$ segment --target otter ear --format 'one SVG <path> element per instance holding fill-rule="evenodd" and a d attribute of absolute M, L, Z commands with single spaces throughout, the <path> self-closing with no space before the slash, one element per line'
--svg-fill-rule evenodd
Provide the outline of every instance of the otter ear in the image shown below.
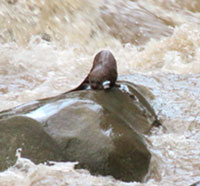
<path fill-rule="evenodd" d="M 104 81 L 102 84 L 103 88 L 105 89 L 109 89 L 110 88 L 111 82 L 107 80 L 108 81 Z"/>

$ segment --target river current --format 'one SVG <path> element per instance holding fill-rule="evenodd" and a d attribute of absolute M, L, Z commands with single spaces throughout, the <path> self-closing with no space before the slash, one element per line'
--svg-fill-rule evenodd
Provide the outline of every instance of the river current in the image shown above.
<path fill-rule="evenodd" d="M 55 162 L 54 167 L 43 164 L 36 165 L 27 159 L 21 158 L 18 152 L 18 166 L 14 166 L 5 171 L 0 173 L 0 186 L 42 186 L 53 185 L 58 186 L 62 185 L 129 186 L 154 186 L 189 185 L 200 180 L 200 97 L 200 0 L 194 0 L 92 0 L 64 0 L 60 1 L 42 0 L 5 0 L 0 2 L 0 111 L 2 111 L 27 102 L 60 94 L 75 87 L 84 79 L 91 67 L 93 58 L 97 52 L 103 49 L 111 50 L 117 61 L 119 79 L 130 81 L 146 87 L 152 94 L 152 104 L 164 127 L 153 131 L 151 135 L 146 136 L 148 144 L 153 156 L 150 171 L 145 183 L 139 183 L 135 182 L 129 183 L 118 181 L 111 177 L 93 176 L 86 170 L 77 170 L 73 168 L 75 162 L 63 163 Z"/>

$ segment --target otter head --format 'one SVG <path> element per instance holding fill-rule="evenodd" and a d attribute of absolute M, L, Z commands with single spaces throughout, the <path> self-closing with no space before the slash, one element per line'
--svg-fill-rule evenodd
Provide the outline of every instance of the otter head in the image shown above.
<path fill-rule="evenodd" d="M 89 75 L 89 83 L 91 88 L 94 89 L 104 89 L 105 84 L 103 83 L 107 81 L 105 76 L 103 72 L 102 71 L 103 69 L 101 68 L 97 68 L 93 70 Z"/>
<path fill-rule="evenodd" d="M 106 89 L 110 88 L 114 85 L 117 78 L 117 70 L 116 61 L 114 57 L 110 51 L 104 50 L 103 50 L 96 55 L 93 62 L 93 66 L 88 76 L 89 83 L 91 88 L 94 89 Z"/>
<path fill-rule="evenodd" d="M 91 88 L 92 89 L 108 89 L 115 85 L 115 83 L 117 79 L 117 68 L 116 61 L 114 57 L 110 51 L 106 50 L 102 50 L 96 55 L 94 59 L 92 68 L 91 68 L 90 72 L 83 82 L 76 88 L 71 91 L 82 90 L 87 89 L 89 85 Z"/>

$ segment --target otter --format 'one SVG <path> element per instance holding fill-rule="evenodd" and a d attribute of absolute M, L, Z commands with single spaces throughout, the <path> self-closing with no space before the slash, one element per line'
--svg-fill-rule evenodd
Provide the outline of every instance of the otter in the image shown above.
<path fill-rule="evenodd" d="M 106 50 L 101 50 L 95 57 L 93 63 L 93 65 L 88 75 L 80 85 L 76 88 L 70 91 L 71 92 L 72 91 L 83 90 L 89 88 L 98 90 L 109 89 L 114 86 L 117 79 L 117 68 L 116 61 L 113 55 L 110 51 Z"/>

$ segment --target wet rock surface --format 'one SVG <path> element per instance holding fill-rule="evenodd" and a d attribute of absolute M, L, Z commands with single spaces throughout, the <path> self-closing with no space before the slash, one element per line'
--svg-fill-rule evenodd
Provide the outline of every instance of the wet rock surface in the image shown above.
<path fill-rule="evenodd" d="M 52 141 L 56 141 L 56 143 L 62 151 L 65 161 L 79 161 L 77 168 L 87 168 L 92 174 L 99 175 L 111 175 L 116 178 L 125 181 L 142 181 L 149 169 L 151 155 L 145 143 L 144 134 L 148 133 L 157 119 L 153 110 L 142 93 L 142 89 L 135 85 L 125 82 L 117 82 L 121 85 L 108 90 L 85 90 L 66 93 L 53 98 L 49 98 L 41 100 L 0 113 L 0 117 L 5 119 L 0 121 L 6 122 L 10 126 L 11 115 L 23 115 L 30 118 L 33 123 L 37 120 L 48 134 L 52 137 Z M 24 118 L 26 122 L 28 118 Z M 41 152 L 44 150 L 41 148 Z M 35 159 L 30 157 L 30 159 Z"/>
<path fill-rule="evenodd" d="M 17 149 L 22 148 L 22 156 L 31 159 L 35 163 L 39 163 L 44 162 L 48 160 L 61 161 L 63 160 L 62 153 L 59 147 L 47 133 L 43 129 L 39 123 L 33 119 L 20 116 L 15 116 L 17 117 L 12 117 L 4 120 L 0 120 L 0 170 L 4 170 L 16 163 L 16 158 L 15 154 Z"/>

